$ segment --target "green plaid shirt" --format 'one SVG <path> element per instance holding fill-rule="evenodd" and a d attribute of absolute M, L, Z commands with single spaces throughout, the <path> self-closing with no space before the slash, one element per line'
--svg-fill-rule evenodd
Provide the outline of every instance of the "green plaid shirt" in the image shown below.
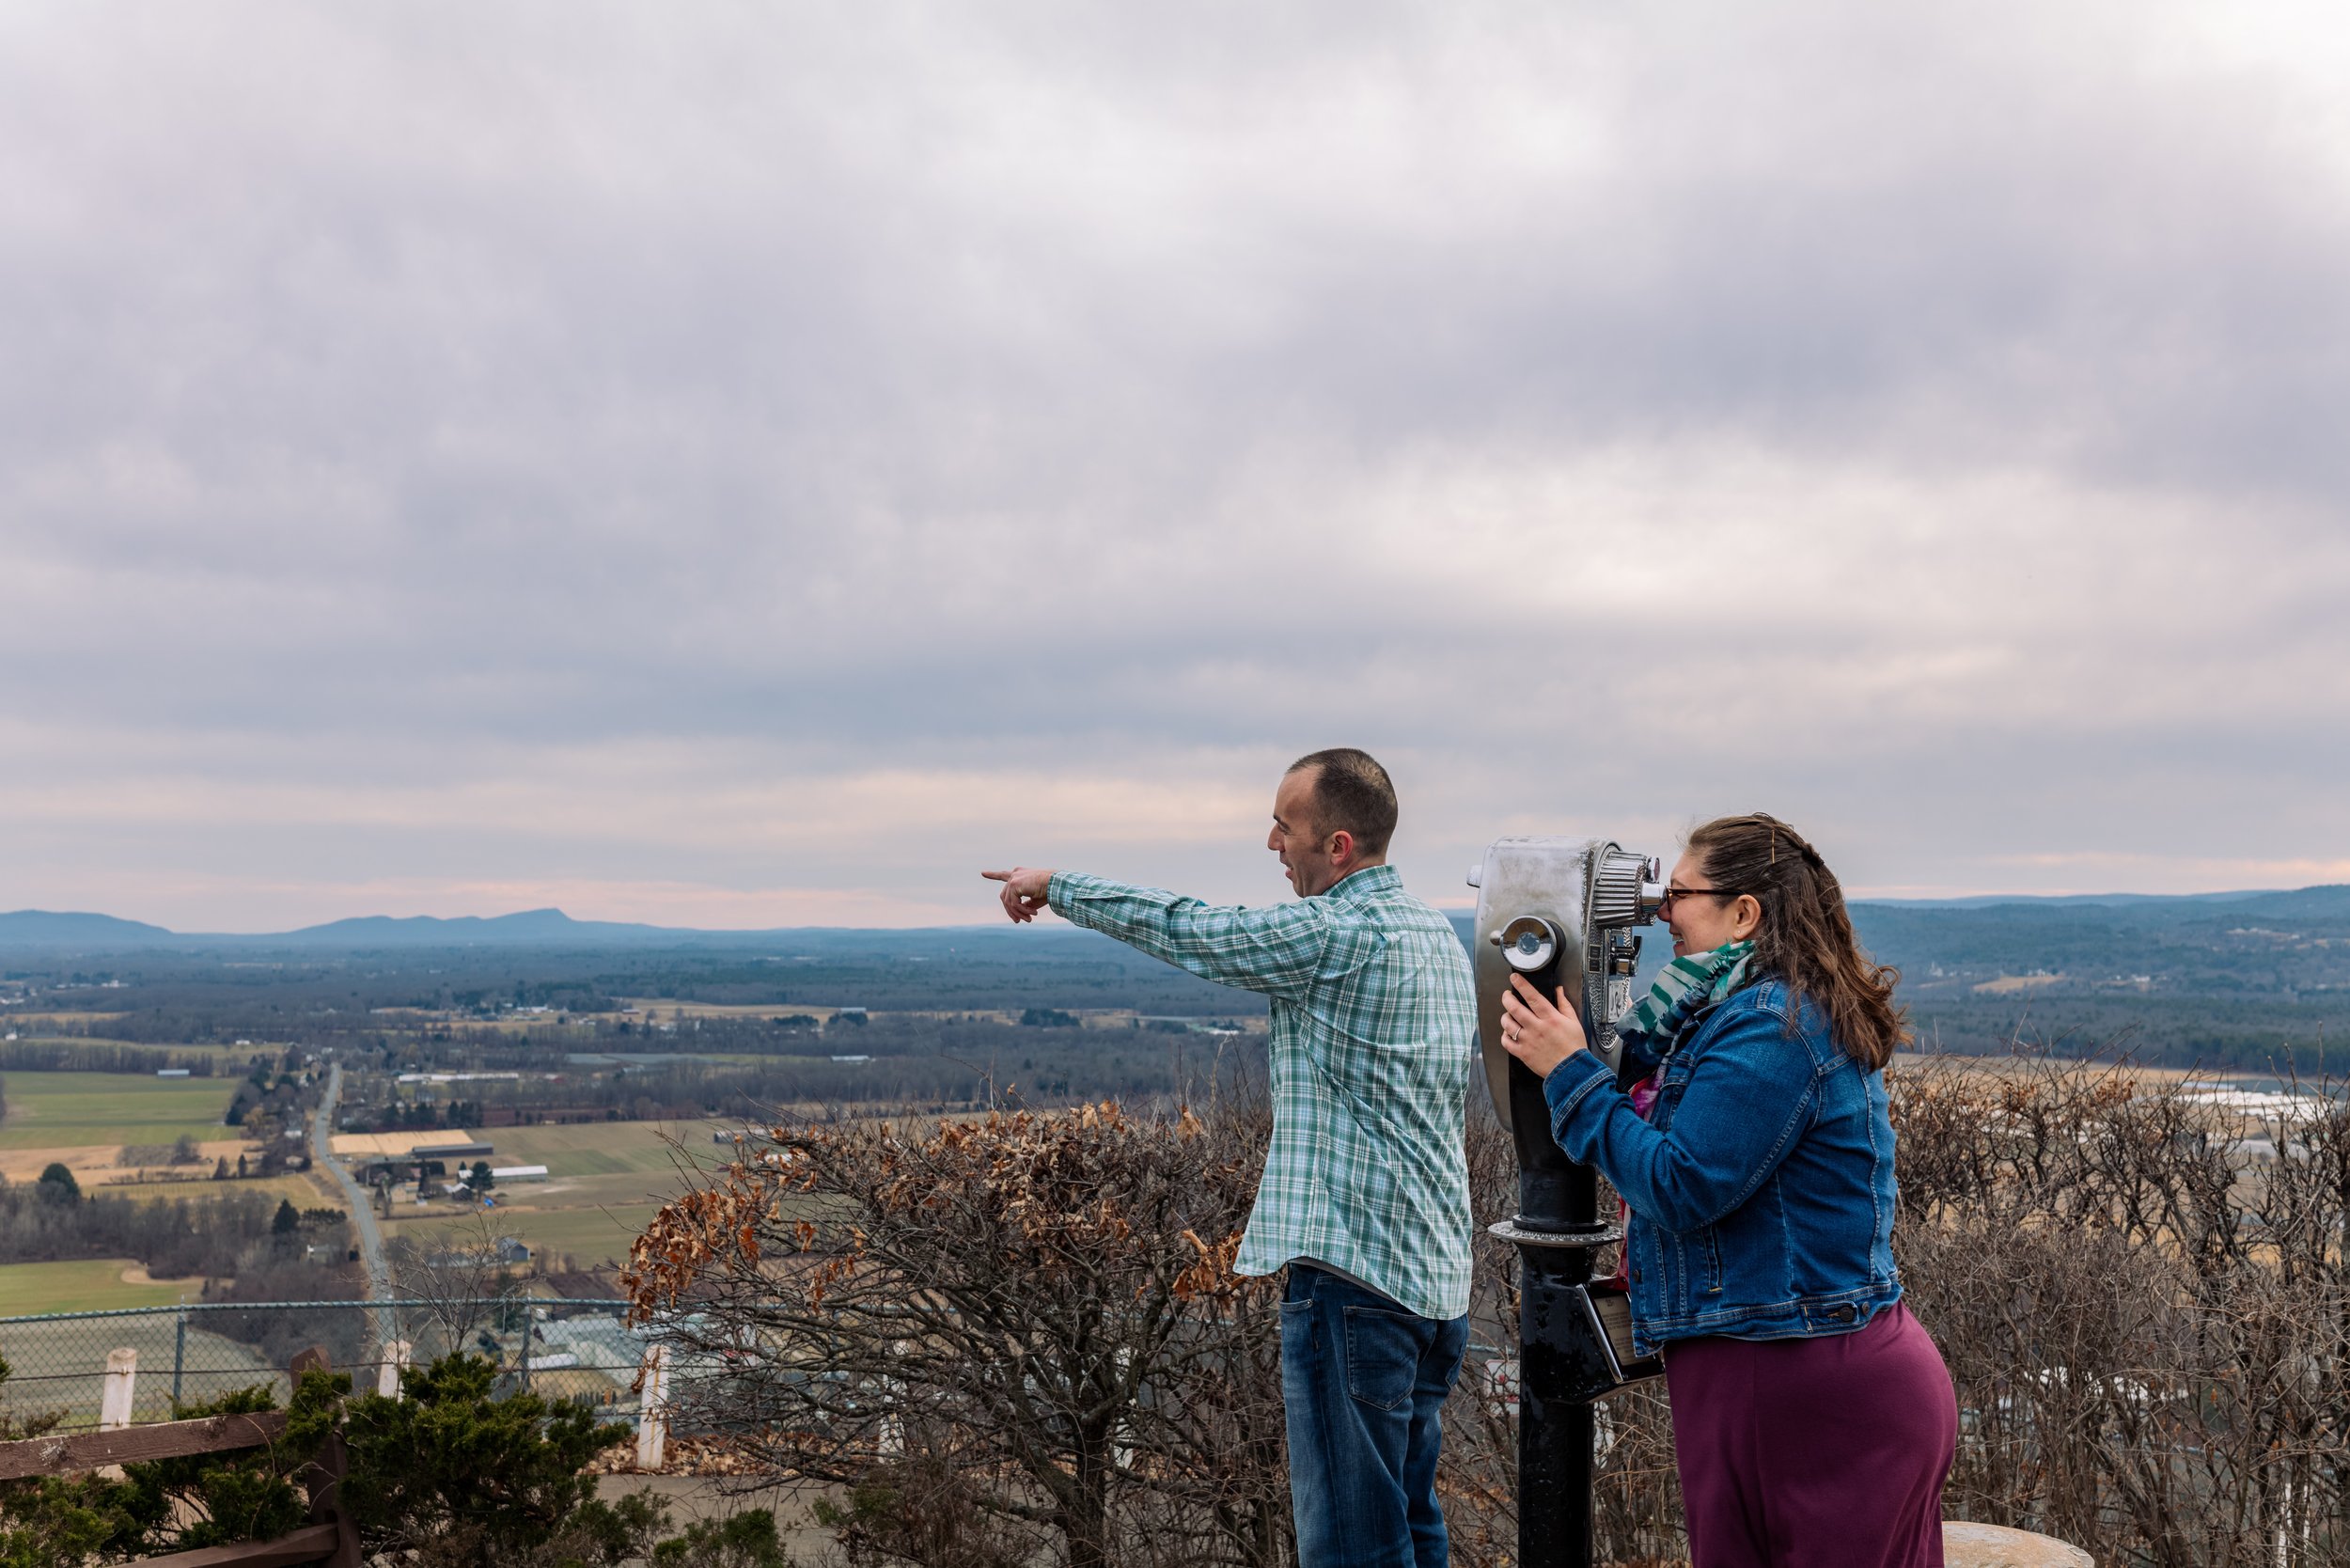
<path fill-rule="evenodd" d="M 1452 1319 L 1469 1308 L 1471 1218 L 1464 1145 L 1465 1100 L 1475 1054 L 1476 998 L 1467 955 L 1445 916 L 1404 892 L 1392 867 L 1362 869 L 1321 895 L 1263 909 L 1212 907 L 1195 899 L 1062 871 L 1050 879 L 1049 905 L 1063 917 L 1212 980 L 1262 993 L 1271 998 L 1270 1061 L 1275 1123 L 1267 1162 L 1235 1266 L 1244 1274 L 1271 1274 L 1299 1257 L 1333 1264 L 1426 1318 Z"/>

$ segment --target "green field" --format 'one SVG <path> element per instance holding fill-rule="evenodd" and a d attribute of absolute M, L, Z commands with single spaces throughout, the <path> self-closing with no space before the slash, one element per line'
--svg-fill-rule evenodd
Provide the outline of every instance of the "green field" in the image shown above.
<path fill-rule="evenodd" d="M 537 1209 L 567 1209 L 626 1206 L 665 1201 L 681 1190 L 682 1184 L 668 1173 L 632 1172 L 627 1174 L 580 1177 L 541 1184 L 510 1184 L 495 1193 L 500 1206 Z"/>
<path fill-rule="evenodd" d="M 482 1129 L 478 1136 L 496 1149 L 491 1165 L 544 1165 L 550 1172 L 548 1181 L 508 1183 L 496 1190 L 500 1229 L 524 1241 L 537 1255 L 569 1253 L 584 1267 L 626 1261 L 630 1245 L 666 1200 L 684 1186 L 675 1166 L 678 1153 L 664 1138 L 674 1134 L 685 1159 L 705 1168 L 729 1160 L 734 1149 L 711 1143 L 712 1123 L 600 1122 Z M 412 1204 L 397 1200 L 384 1228 L 387 1239 L 420 1236 L 472 1222 L 472 1213 L 416 1214 Z"/>
<path fill-rule="evenodd" d="M 20 1315 L 168 1305 L 196 1294 L 199 1281 L 193 1280 L 139 1284 L 126 1283 L 121 1277 L 124 1271 L 137 1266 L 130 1260 L 116 1259 L 0 1264 L 0 1317 Z"/>
<path fill-rule="evenodd" d="M 24 1043 L 37 1045 L 66 1045 L 70 1047 L 122 1048 L 183 1057 L 205 1056 L 229 1059 L 240 1067 L 256 1056 L 267 1057 L 274 1064 L 286 1047 L 282 1043 L 237 1045 L 205 1042 L 163 1043 L 96 1036 L 27 1033 L 21 1036 Z"/>
<path fill-rule="evenodd" d="M 299 1173 L 274 1177 L 218 1183 L 208 1181 L 138 1183 L 107 1183 L 85 1187 L 86 1197 L 125 1198 L 144 1201 L 181 1199 L 200 1202 L 241 1192 L 291 1200 L 297 1208 L 326 1207 L 347 1209 L 347 1200 L 337 1192 L 330 1198 Z"/>
<path fill-rule="evenodd" d="M 666 1200 L 682 1187 L 666 1134 L 678 1137 L 686 1159 L 707 1167 L 730 1157 L 733 1149 L 710 1142 L 710 1127 L 700 1123 L 613 1122 L 483 1129 L 479 1136 L 496 1148 L 492 1165 L 544 1164 L 551 1174 L 546 1182 L 510 1183 L 496 1189 L 501 1225 L 538 1253 L 571 1253 L 582 1266 L 626 1260 L 630 1244 Z M 442 1215 L 401 1219 L 401 1205 L 396 1205 L 386 1236 L 427 1232 L 469 1221 L 469 1215 Z"/>
<path fill-rule="evenodd" d="M 0 1123 L 0 1149 L 169 1144 L 184 1134 L 201 1140 L 234 1137 L 220 1122 L 236 1090 L 238 1079 L 159 1079 L 150 1074 L 24 1072 L 0 1073 L 0 1092 L 6 1095 L 6 1117 Z"/>
<path fill-rule="evenodd" d="M 585 1268 L 607 1262 L 625 1262 L 632 1242 L 658 1210 L 658 1203 L 642 1202 L 600 1208 L 506 1209 L 497 1228 L 524 1241 L 541 1261 L 547 1253 L 570 1253 Z M 387 1239 L 426 1235 L 473 1222 L 471 1214 L 406 1220 L 396 1218 L 385 1226 Z"/>
<path fill-rule="evenodd" d="M 688 1156 L 699 1163 L 709 1163 L 713 1156 L 729 1152 L 710 1142 L 711 1128 L 701 1123 L 614 1122 L 487 1129 L 479 1135 L 497 1149 L 493 1164 L 546 1164 L 552 1178 L 618 1175 L 638 1173 L 659 1177 L 664 1187 L 674 1182 L 671 1149 L 663 1140 L 666 1134 L 675 1134 Z"/>

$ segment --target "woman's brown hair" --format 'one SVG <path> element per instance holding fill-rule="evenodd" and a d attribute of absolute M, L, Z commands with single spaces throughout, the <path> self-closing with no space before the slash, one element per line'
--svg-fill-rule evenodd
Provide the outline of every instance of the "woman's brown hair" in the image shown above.
<path fill-rule="evenodd" d="M 1755 896 L 1762 911 L 1752 967 L 1757 973 L 1777 977 L 1826 1015 L 1834 1038 L 1846 1054 L 1869 1069 L 1882 1069 L 1911 1037 L 1904 1011 L 1891 1000 L 1899 970 L 1876 964 L 1857 945 L 1840 884 L 1813 847 L 1789 825 L 1762 812 L 1709 821 L 1689 834 L 1686 843 L 1713 887 Z"/>

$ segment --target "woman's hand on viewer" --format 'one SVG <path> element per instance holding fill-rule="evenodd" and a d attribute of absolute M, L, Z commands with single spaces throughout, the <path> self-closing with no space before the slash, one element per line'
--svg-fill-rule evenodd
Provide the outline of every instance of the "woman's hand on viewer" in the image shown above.
<path fill-rule="evenodd" d="M 1055 870 L 1016 868 L 1009 870 L 982 870 L 983 878 L 1004 883 L 1000 901 L 1009 916 L 1016 924 L 1031 921 L 1048 907 L 1048 890 Z"/>
<path fill-rule="evenodd" d="M 1540 1077 L 1546 1077 L 1560 1062 L 1588 1043 L 1578 1008 L 1564 987 L 1559 989 L 1556 1006 L 1522 975 L 1512 974 L 1510 989 L 1502 995 L 1502 1046 Z"/>

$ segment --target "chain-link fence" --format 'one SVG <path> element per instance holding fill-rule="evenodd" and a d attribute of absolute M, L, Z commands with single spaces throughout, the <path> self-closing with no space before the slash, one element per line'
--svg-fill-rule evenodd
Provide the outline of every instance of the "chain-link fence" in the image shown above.
<path fill-rule="evenodd" d="M 589 1406 L 614 1421 L 633 1422 L 638 1412 L 634 1383 L 649 1344 L 645 1332 L 626 1325 L 623 1301 L 506 1296 L 478 1299 L 218 1304 L 0 1317 L 0 1356 L 12 1370 L 0 1390 L 0 1413 L 20 1419 L 55 1414 L 62 1431 L 99 1427 L 110 1375 L 123 1377 L 121 1351 L 132 1351 L 129 1419 L 137 1422 L 171 1419 L 173 1404 L 195 1404 L 257 1383 L 271 1388 L 281 1406 L 290 1396 L 289 1366 L 305 1350 L 321 1350 L 333 1371 L 352 1373 L 355 1390 L 383 1387 L 387 1366 L 424 1365 L 450 1349 L 464 1349 L 494 1360 L 506 1387 Z"/>

